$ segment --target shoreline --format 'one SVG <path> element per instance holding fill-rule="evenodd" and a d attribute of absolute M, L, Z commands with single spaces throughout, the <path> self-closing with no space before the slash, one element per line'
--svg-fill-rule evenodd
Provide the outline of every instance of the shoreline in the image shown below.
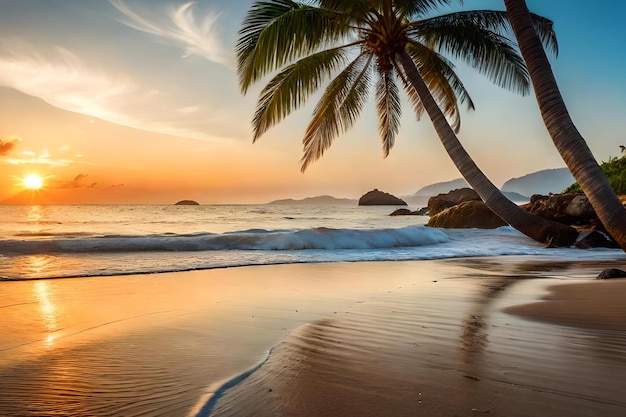
<path fill-rule="evenodd" d="M 575 262 L 529 257 L 456 258 L 448 260 L 265 265 L 174 273 L 77 279 L 13 281 L 0 284 L 3 339 L 0 343 L 0 414 L 10 416 L 65 415 L 197 415 L 221 382 L 228 385 L 214 402 L 210 416 L 251 415 L 347 416 L 472 415 L 485 411 L 492 415 L 521 416 L 523 410 L 544 410 L 543 415 L 622 415 L 626 410 L 619 394 L 626 372 L 620 353 L 626 349 L 624 330 L 602 330 L 603 344 L 611 348 L 598 357 L 595 341 L 599 330 L 558 325 L 543 321 L 530 321 L 506 309 L 538 301 L 550 286 L 583 286 L 582 292 L 592 295 L 586 286 L 615 285 L 610 294 L 626 293 L 626 286 L 619 282 L 587 282 L 606 266 L 620 266 L 622 262 Z M 585 378 L 571 378 L 572 372 Z"/>

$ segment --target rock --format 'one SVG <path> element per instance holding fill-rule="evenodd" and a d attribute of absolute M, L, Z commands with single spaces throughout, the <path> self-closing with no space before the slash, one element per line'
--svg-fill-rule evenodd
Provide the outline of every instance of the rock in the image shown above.
<path fill-rule="evenodd" d="M 361 206 L 384 205 L 402 205 L 406 206 L 408 204 L 401 199 L 390 194 L 375 189 L 370 191 L 364 195 L 359 199 L 358 205 Z"/>
<path fill-rule="evenodd" d="M 199 205 L 199 203 L 195 201 L 191 200 L 182 200 L 174 204 L 177 205 Z"/>
<path fill-rule="evenodd" d="M 413 213 L 411 210 L 403 208 L 399 209 L 398 209 L 391 213 L 390 216 L 395 216 L 408 215 L 412 215 Z"/>
<path fill-rule="evenodd" d="M 626 277 L 626 271 L 614 268 L 608 268 L 610 269 L 605 269 L 598 275 L 596 279 L 607 279 L 622 278 Z"/>
<path fill-rule="evenodd" d="M 587 198 L 584 194 L 570 193 L 564 194 L 552 194 L 547 196 L 541 195 L 533 195 L 529 203 L 521 206 L 530 212 L 547 219 L 556 221 L 570 225 L 600 224 L 596 214 Z"/>
<path fill-rule="evenodd" d="M 390 216 L 394 216 L 413 215 L 422 215 L 420 216 L 428 215 L 428 210 L 427 208 L 423 208 L 413 211 L 404 208 L 400 208 L 391 213 Z"/>
<path fill-rule="evenodd" d="M 600 231 L 596 230 L 592 230 L 583 237 L 576 242 L 575 246 L 580 249 L 599 248 L 597 247 L 608 248 L 619 248 L 619 245 L 608 235 Z"/>
<path fill-rule="evenodd" d="M 443 193 L 429 198 L 428 205 L 429 214 L 433 216 L 449 208 L 461 203 L 469 201 L 481 201 L 481 200 L 477 193 L 472 188 L 462 188 L 460 189 L 453 190 L 448 193 Z"/>
<path fill-rule="evenodd" d="M 504 221 L 489 209 L 486 204 L 481 201 L 467 201 L 460 204 L 455 205 L 431 217 L 427 225 L 431 227 L 448 228 L 478 228 L 491 229 L 507 225 Z"/>

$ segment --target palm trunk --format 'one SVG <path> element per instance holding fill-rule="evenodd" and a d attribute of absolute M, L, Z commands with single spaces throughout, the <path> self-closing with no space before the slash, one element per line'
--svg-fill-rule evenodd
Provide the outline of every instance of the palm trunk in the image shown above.
<path fill-rule="evenodd" d="M 517 230 L 529 237 L 540 242 L 557 246 L 572 246 L 578 235 L 578 231 L 566 225 L 545 219 L 528 212 L 506 198 L 501 192 L 485 175 L 478 167 L 463 147 L 420 75 L 412 59 L 406 52 L 402 51 L 399 56 L 400 65 L 408 81 L 416 91 L 426 110 L 445 149 L 461 174 L 492 211 Z"/>
<path fill-rule="evenodd" d="M 507 12 L 522 55 L 527 65 L 541 114 L 545 125 L 556 147 L 570 171 L 585 193 L 605 228 L 623 250 L 626 250 L 626 210 L 615 194 L 584 139 L 573 124 L 559 90 L 549 62 L 542 45 L 533 26 L 530 13 L 524 0 L 504 0 Z"/>

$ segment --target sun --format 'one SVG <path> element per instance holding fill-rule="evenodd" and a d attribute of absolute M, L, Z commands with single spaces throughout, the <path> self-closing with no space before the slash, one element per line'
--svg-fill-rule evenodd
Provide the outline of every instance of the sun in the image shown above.
<path fill-rule="evenodd" d="M 42 188 L 44 182 L 42 177 L 36 174 L 29 174 L 22 179 L 22 183 L 25 188 L 31 190 L 38 190 Z"/>

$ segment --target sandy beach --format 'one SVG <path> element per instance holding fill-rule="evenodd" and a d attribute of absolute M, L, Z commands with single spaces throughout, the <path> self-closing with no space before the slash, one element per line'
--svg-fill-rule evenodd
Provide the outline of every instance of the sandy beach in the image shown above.
<path fill-rule="evenodd" d="M 493 257 L 407 262 L 300 264 L 219 269 L 168 274 L 6 282 L 0 283 L 0 416 L 104 415 L 127 416 L 549 416 L 625 416 L 626 360 L 626 314 L 622 303 L 626 281 L 594 281 L 596 274 L 606 267 L 622 267 L 623 259 L 612 262 L 563 262 L 535 257 Z"/>

